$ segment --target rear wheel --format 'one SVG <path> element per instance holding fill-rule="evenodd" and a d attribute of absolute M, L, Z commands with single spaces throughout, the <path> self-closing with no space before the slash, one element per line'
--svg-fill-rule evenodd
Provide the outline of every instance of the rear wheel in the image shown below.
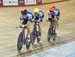
<path fill-rule="evenodd" d="M 37 33 L 36 37 L 37 35 L 37 42 L 40 43 L 41 32 L 39 31 L 35 33 Z"/>
<path fill-rule="evenodd" d="M 37 42 L 40 43 L 40 38 L 37 38 Z"/>
<path fill-rule="evenodd" d="M 48 41 L 49 42 L 51 38 L 51 35 L 48 35 L 47 39 Z"/>
<path fill-rule="evenodd" d="M 35 39 L 35 35 L 32 39 L 32 45 L 34 45 Z"/>
<path fill-rule="evenodd" d="M 31 40 L 30 38 L 26 38 L 26 49 L 29 49 L 30 48 Z"/>
<path fill-rule="evenodd" d="M 26 49 L 29 49 L 30 47 L 30 42 L 26 42 Z"/>
<path fill-rule="evenodd" d="M 54 33 L 52 37 L 54 42 L 56 41 L 56 33 Z"/>

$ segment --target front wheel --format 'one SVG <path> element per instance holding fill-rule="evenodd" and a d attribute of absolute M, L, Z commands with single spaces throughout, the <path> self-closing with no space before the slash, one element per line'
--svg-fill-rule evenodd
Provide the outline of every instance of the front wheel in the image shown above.
<path fill-rule="evenodd" d="M 54 33 L 54 35 L 52 36 L 54 43 L 56 40 L 56 33 Z"/>
<path fill-rule="evenodd" d="M 47 37 L 48 43 L 50 41 L 51 37 L 51 35 L 48 35 Z"/>
<path fill-rule="evenodd" d="M 22 31 L 19 35 L 17 43 L 17 49 L 20 53 L 21 48 L 22 50 L 23 42 L 23 34 Z"/>
<path fill-rule="evenodd" d="M 51 37 L 51 29 L 49 28 L 47 37 L 48 43 L 50 41 Z"/>

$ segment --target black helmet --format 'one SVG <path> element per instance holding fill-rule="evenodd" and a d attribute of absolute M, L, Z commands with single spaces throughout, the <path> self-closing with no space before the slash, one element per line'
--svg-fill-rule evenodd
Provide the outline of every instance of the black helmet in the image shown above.
<path fill-rule="evenodd" d="M 27 10 L 25 9 L 26 10 L 22 11 L 21 12 L 22 15 L 26 15 L 27 14 Z"/>
<path fill-rule="evenodd" d="M 27 10 L 25 8 L 24 13 L 27 14 Z"/>

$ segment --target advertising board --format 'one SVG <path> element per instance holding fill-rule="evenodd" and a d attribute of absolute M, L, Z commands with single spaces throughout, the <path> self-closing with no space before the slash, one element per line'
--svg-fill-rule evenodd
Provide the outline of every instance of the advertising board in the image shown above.
<path fill-rule="evenodd" d="M 26 6 L 27 5 L 32 5 L 36 4 L 36 0 L 24 0 Z"/>
<path fill-rule="evenodd" d="M 3 6 L 12 6 L 15 5 L 13 6 L 18 5 L 18 0 L 3 0 Z"/>

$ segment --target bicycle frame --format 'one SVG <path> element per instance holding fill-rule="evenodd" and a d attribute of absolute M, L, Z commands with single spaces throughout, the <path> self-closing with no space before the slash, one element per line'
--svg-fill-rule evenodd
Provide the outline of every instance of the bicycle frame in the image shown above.
<path fill-rule="evenodd" d="M 34 44 L 35 40 L 36 38 L 37 40 L 38 44 L 40 40 L 39 37 L 41 35 L 40 30 L 39 22 L 37 21 L 34 22 L 34 27 L 32 33 L 32 44 Z"/>
<path fill-rule="evenodd" d="M 33 25 L 35 26 L 37 33 L 39 30 L 39 23 L 38 22 Z"/>

